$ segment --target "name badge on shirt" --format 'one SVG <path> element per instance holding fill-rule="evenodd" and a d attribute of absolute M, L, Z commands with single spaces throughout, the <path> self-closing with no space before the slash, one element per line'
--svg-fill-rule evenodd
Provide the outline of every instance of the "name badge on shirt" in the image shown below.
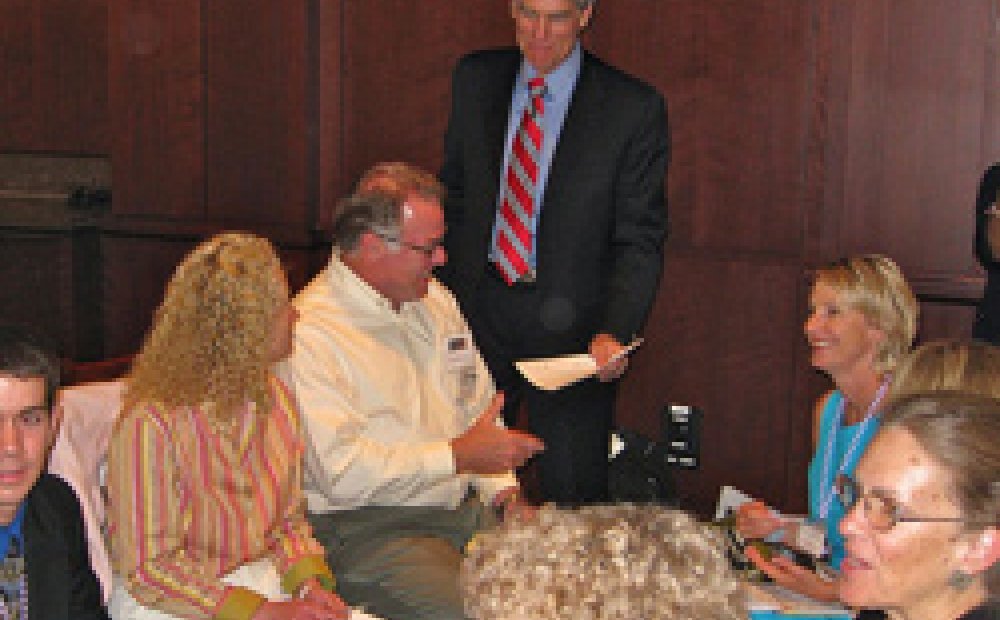
<path fill-rule="evenodd" d="M 461 333 L 447 336 L 445 350 L 445 362 L 446 368 L 450 371 L 454 371 L 466 366 L 474 365 L 475 361 L 475 354 L 473 349 L 471 335 L 467 333 Z"/>
<path fill-rule="evenodd" d="M 476 355 L 470 333 L 459 333 L 447 336 L 445 340 L 444 361 L 445 368 L 454 381 L 454 396 L 456 404 L 461 407 L 467 406 L 476 393 L 476 386 L 478 382 L 478 376 L 476 364 Z"/>

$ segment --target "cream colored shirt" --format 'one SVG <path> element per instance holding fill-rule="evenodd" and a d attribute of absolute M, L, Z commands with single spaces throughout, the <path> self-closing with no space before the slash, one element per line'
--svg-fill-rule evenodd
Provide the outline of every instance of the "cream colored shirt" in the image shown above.
<path fill-rule="evenodd" d="M 473 484 L 487 503 L 500 490 L 517 484 L 513 475 L 479 476 L 457 474 L 449 441 L 463 433 L 487 406 L 496 391 L 485 365 L 473 344 L 471 333 L 451 293 L 434 279 L 422 300 L 403 304 L 397 313 L 389 302 L 334 256 L 329 264 L 294 300 L 301 317 L 295 328 L 294 353 L 277 369 L 298 398 L 305 422 L 307 439 L 305 486 L 308 507 L 311 512 L 329 512 L 371 505 L 456 507 Z"/>

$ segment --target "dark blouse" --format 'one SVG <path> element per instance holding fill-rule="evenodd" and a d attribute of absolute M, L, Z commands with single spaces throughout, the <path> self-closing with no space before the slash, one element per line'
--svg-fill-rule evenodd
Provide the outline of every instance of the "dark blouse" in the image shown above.
<path fill-rule="evenodd" d="M 976 231 L 975 244 L 976 256 L 988 274 L 982 299 L 979 304 L 973 334 L 975 338 L 1000 345 L 1000 258 L 992 255 L 987 237 L 987 223 L 990 216 L 986 215 L 986 210 L 997 201 L 998 190 L 1000 190 L 1000 164 L 994 164 L 984 175 L 980 184 L 976 201 Z"/>
<path fill-rule="evenodd" d="M 972 610 L 963 615 L 959 620 L 1000 620 L 1000 604 L 996 603 L 987 603 L 987 604 Z"/>

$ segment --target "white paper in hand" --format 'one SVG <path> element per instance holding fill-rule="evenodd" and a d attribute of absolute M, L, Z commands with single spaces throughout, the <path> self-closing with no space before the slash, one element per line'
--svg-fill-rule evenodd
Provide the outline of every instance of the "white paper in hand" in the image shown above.
<path fill-rule="evenodd" d="M 526 379 L 538 388 L 545 391 L 558 390 L 597 373 L 600 368 L 589 353 L 558 356 L 548 358 L 521 360 L 515 362 L 515 366 Z M 630 354 L 642 344 L 643 339 L 637 337 L 627 346 L 622 349 L 608 360 L 609 365 Z"/>
<path fill-rule="evenodd" d="M 361 610 L 357 609 L 353 609 L 350 616 L 350 620 L 383 620 L 376 616 L 371 615 Z"/>
<path fill-rule="evenodd" d="M 596 362 L 593 357 L 588 354 L 575 354 L 539 359 L 522 360 L 515 362 L 515 366 L 524 377 L 539 389 L 547 391 L 557 390 L 595 374 L 598 369 Z"/>

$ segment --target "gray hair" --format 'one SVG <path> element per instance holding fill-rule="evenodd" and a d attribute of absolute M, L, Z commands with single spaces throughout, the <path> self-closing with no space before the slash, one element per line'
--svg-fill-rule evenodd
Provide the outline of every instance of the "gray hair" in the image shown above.
<path fill-rule="evenodd" d="M 364 172 L 356 184 L 354 194 L 338 203 L 333 214 L 333 228 L 332 243 L 342 251 L 350 252 L 356 249 L 361 235 L 368 231 L 388 240 L 398 240 L 402 232 L 403 206 L 409 197 L 417 196 L 440 203 L 445 197 L 445 188 L 432 174 L 416 166 L 403 162 L 380 162 Z"/>
<path fill-rule="evenodd" d="M 981 528 L 987 524 L 1000 525 L 1000 487 L 996 475 L 1000 468 L 1000 444 L 995 440 L 1000 434 L 1000 401 L 990 397 L 946 390 L 910 394 L 892 403 L 884 412 L 881 433 L 886 429 L 899 428 L 906 430 L 917 442 L 947 473 L 951 479 L 954 496 L 964 518 Z M 1000 598 L 1000 563 L 995 563 L 984 572 L 984 582 L 989 597 L 994 600 Z"/>
<path fill-rule="evenodd" d="M 335 209 L 332 230 L 332 244 L 344 252 L 353 252 L 358 246 L 361 236 L 368 231 L 386 239 L 399 239 L 402 231 L 402 208 L 406 198 L 398 194 L 378 191 L 356 193 L 340 201 Z"/>
<path fill-rule="evenodd" d="M 699 523 L 681 511 L 658 506 L 623 504 L 587 506 L 576 510 L 561 509 L 550 505 L 541 508 L 535 520 L 510 520 L 498 528 L 481 533 L 470 543 L 462 569 L 461 584 L 467 616 L 477 620 L 589 620 L 619 618 L 641 618 L 645 620 L 744 620 L 747 616 L 745 595 L 729 564 L 721 531 Z"/>

